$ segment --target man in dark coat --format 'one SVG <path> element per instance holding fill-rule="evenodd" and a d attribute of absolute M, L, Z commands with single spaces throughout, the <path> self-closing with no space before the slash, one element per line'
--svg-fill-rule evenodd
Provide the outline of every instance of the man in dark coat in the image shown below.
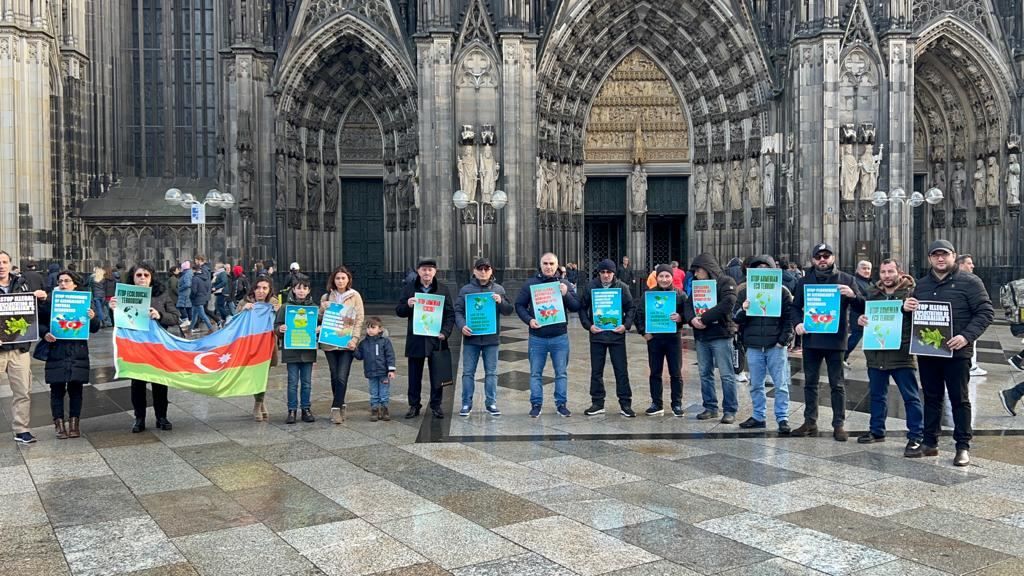
<path fill-rule="evenodd" d="M 60 272 L 60 265 L 56 263 L 50 263 L 47 268 L 48 272 L 47 274 L 45 290 L 51 292 L 56 288 L 59 274 Z"/>
<path fill-rule="evenodd" d="M 617 279 L 627 285 L 630 292 L 633 293 L 636 287 L 636 277 L 629 258 L 628 256 L 623 256 L 620 264 L 614 272 Z"/>
<path fill-rule="evenodd" d="M 888 404 L 887 398 L 890 378 L 894 381 L 902 397 L 905 407 L 908 442 L 904 451 L 904 456 L 910 458 L 922 457 L 923 423 L 923 412 L 916 374 L 914 358 L 910 353 L 912 315 L 904 306 L 900 349 L 894 350 L 865 350 L 868 369 L 870 396 L 870 430 L 856 439 L 863 444 L 885 441 L 885 426 Z M 917 285 L 912 276 L 902 273 L 896 260 L 886 259 L 879 265 L 879 284 L 868 289 L 865 301 L 897 300 L 906 301 L 913 293 Z M 862 314 L 858 319 L 858 325 L 870 331 L 868 317 Z"/>
<path fill-rule="evenodd" d="M 871 262 L 866 260 L 861 260 L 857 266 L 856 273 L 854 274 L 855 286 L 859 291 L 862 296 L 866 296 L 873 287 L 871 283 L 871 278 L 873 266 Z M 851 354 L 863 337 L 864 330 L 858 323 L 858 317 L 852 314 L 849 319 L 850 323 L 850 333 L 846 351 L 844 355 L 844 366 L 850 369 L 849 358 Z"/>
<path fill-rule="evenodd" d="M 930 271 L 918 281 L 912 297 L 906 301 L 906 309 L 912 312 L 916 310 L 920 300 L 947 302 L 951 304 L 953 337 L 944 344 L 953 353 L 951 358 L 922 356 L 918 359 L 924 398 L 924 431 L 923 456 L 937 456 L 944 393 L 948 392 L 953 414 L 956 449 L 954 466 L 969 466 L 969 450 L 972 433 L 969 394 L 970 364 L 975 342 L 993 321 L 994 311 L 989 295 L 982 281 L 977 276 L 960 271 L 955 263 L 956 253 L 951 242 L 941 239 L 933 242 L 929 248 Z"/>
<path fill-rule="evenodd" d="M 684 414 L 682 400 L 683 383 L 681 371 L 681 331 L 684 321 L 683 314 L 687 298 L 684 292 L 675 288 L 673 284 L 673 269 L 670 265 L 662 264 L 655 269 L 656 285 L 648 291 L 668 292 L 671 309 L 670 319 L 676 324 L 675 332 L 654 334 L 646 333 L 645 319 L 646 313 L 646 297 L 640 299 L 635 322 L 637 332 L 645 338 L 647 345 L 650 374 L 649 384 L 652 404 L 645 412 L 648 416 L 656 416 L 664 414 L 662 377 L 664 365 L 668 364 L 670 384 L 670 405 L 674 416 L 681 418 Z"/>
<path fill-rule="evenodd" d="M 431 352 L 442 349 L 450 336 L 455 324 L 454 308 L 450 291 L 436 279 L 437 265 L 436 260 L 429 258 L 423 258 L 416 265 L 417 278 L 413 283 L 404 285 L 396 309 L 396 315 L 408 319 L 405 352 L 409 366 L 409 383 L 408 387 L 409 409 L 404 418 L 410 419 L 418 416 L 421 410 L 421 390 L 424 364 L 428 362 L 433 382 L 435 368 L 430 358 Z M 436 337 L 416 335 L 413 332 L 413 318 L 416 302 L 415 293 L 425 293 L 444 297 L 442 320 L 440 335 Z M 440 419 L 445 417 L 441 406 L 442 390 L 440 386 L 430 385 L 429 406 L 435 418 Z"/>
<path fill-rule="evenodd" d="M 610 356 L 616 381 L 616 391 L 620 407 L 620 414 L 628 418 L 636 417 L 631 405 L 632 397 L 628 371 L 625 340 L 626 331 L 632 328 L 634 309 L 630 286 L 620 279 L 616 279 L 616 268 L 613 261 L 606 259 L 598 264 L 598 276 L 579 292 L 580 303 L 579 318 L 582 326 L 589 331 L 591 366 L 590 392 L 593 404 L 583 413 L 588 416 L 605 413 L 604 403 L 606 394 L 603 378 L 606 355 Z M 619 289 L 621 294 L 621 323 L 612 330 L 603 330 L 593 316 L 592 291 L 599 289 Z M 624 259 L 624 264 L 628 266 L 628 259 Z"/>
<path fill-rule="evenodd" d="M 733 337 L 736 327 L 732 317 L 737 295 L 735 281 L 723 271 L 719 263 L 711 254 L 703 253 L 694 258 L 690 266 L 690 276 L 694 281 L 705 280 L 716 280 L 717 304 L 697 315 L 692 297 L 684 309 L 684 320 L 693 328 L 701 382 L 701 389 L 704 411 L 697 415 L 697 419 L 704 420 L 719 418 L 718 401 L 713 372 L 718 368 L 723 394 L 722 414 L 721 423 L 734 424 L 738 405 L 733 359 L 734 350 Z"/>
<path fill-rule="evenodd" d="M 791 312 L 796 334 L 803 336 L 803 368 L 805 376 L 804 393 L 805 400 L 804 423 L 791 433 L 797 437 L 817 435 L 818 401 L 818 388 L 821 364 L 826 363 L 831 394 L 833 436 L 836 441 L 846 442 L 849 436 L 845 429 L 845 385 L 842 360 L 848 342 L 848 319 L 850 309 L 859 314 L 863 311 L 864 299 L 851 275 L 840 271 L 835 265 L 834 249 L 828 243 L 820 243 L 812 251 L 812 266 L 798 283 Z M 838 285 L 841 297 L 838 313 L 838 328 L 836 333 L 807 333 L 804 325 L 805 289 L 806 285 Z"/>
<path fill-rule="evenodd" d="M 22 273 L 22 277 L 24 278 L 29 291 L 46 290 L 46 280 L 38 270 L 38 264 L 34 261 L 30 260 L 25 263 L 25 269 Z"/>

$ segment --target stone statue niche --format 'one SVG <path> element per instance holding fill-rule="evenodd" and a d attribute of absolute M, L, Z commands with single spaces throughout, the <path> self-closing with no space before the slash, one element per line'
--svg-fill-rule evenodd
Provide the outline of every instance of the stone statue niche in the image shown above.
<path fill-rule="evenodd" d="M 457 165 L 461 190 L 467 195 L 470 202 L 475 201 L 479 175 L 475 148 L 476 134 L 473 125 L 463 125 L 460 131 L 458 142 L 459 148 Z"/>
<path fill-rule="evenodd" d="M 489 207 L 493 194 L 497 187 L 501 166 L 496 159 L 495 152 L 496 136 L 493 125 L 484 125 L 481 130 L 481 142 L 482 146 L 480 154 L 479 171 L 482 199 L 485 204 L 485 209 Z"/>

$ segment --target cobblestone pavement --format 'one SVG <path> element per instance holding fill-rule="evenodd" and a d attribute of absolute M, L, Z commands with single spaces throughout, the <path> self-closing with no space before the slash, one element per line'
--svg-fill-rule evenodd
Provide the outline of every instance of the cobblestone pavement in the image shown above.
<path fill-rule="evenodd" d="M 736 427 L 695 421 L 700 402 L 692 350 L 684 352 L 686 417 L 623 418 L 616 413 L 590 418 L 581 415 L 590 402 L 586 333 L 573 325 L 569 404 L 575 414 L 566 420 L 548 411 L 538 420 L 527 419 L 525 332 L 513 318 L 503 332 L 499 419 L 483 414 L 480 391 L 471 417 L 452 416 L 460 384 L 445 390 L 446 419 L 401 419 L 405 406 L 404 359 L 392 395 L 392 422 L 369 422 L 366 384 L 359 365 L 353 366 L 346 423 L 337 427 L 326 421 L 330 400 L 325 362 L 316 364 L 314 382 L 315 424 L 284 425 L 284 369 L 274 368 L 268 392 L 271 422 L 253 422 L 250 398 L 212 399 L 172 390 L 169 417 L 175 429 L 132 434 L 127 383 L 111 380 L 109 329 L 92 339 L 95 384 L 87 387 L 81 440 L 54 440 L 40 366 L 36 366 L 32 416 L 39 442 L 28 446 L 0 442 L 0 562 L 4 574 L 174 574 L 593 575 L 802 575 L 806 574 L 909 575 L 975 574 L 987 576 L 1024 574 L 1024 425 L 1003 413 L 994 393 L 1013 381 L 1004 359 L 1021 346 L 1004 327 L 993 326 L 983 339 L 979 359 L 990 375 L 977 381 L 979 403 L 971 467 L 953 468 L 950 438 L 944 438 L 940 458 L 904 460 L 899 402 L 890 402 L 889 441 L 879 444 L 838 443 L 829 438 L 778 438 L 773 431 L 744 434 Z M 863 354 L 857 351 L 850 372 L 849 429 L 862 431 L 868 422 Z M 631 334 L 629 348 L 634 410 L 648 403 L 646 359 L 642 340 Z M 0 379 L 0 429 L 9 430 L 9 387 Z M 801 422 L 799 356 L 794 356 L 794 421 Z M 750 399 L 741 383 L 739 422 L 749 416 Z M 388 319 L 392 331 L 405 333 L 399 319 Z M 605 379 L 613 396 L 610 366 Z"/>

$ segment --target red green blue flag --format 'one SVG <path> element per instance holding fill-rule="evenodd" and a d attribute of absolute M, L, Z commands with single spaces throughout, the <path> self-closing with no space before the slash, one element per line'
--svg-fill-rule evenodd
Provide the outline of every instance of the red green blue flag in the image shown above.
<path fill-rule="evenodd" d="M 189 340 L 172 335 L 151 319 L 146 330 L 114 329 L 114 353 L 117 378 L 142 380 L 215 397 L 241 396 L 264 392 L 267 384 L 269 368 L 276 344 L 273 332 L 274 313 L 271 305 L 257 304 L 253 309 L 237 315 L 222 329 L 196 340 Z"/>

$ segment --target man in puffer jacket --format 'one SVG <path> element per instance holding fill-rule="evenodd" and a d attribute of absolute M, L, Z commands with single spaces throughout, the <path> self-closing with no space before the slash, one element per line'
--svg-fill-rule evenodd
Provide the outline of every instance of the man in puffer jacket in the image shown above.
<path fill-rule="evenodd" d="M 652 404 L 645 412 L 648 416 L 658 416 L 664 414 L 662 377 L 664 365 L 668 364 L 670 384 L 670 407 L 675 417 L 682 417 L 684 413 L 682 403 L 683 383 L 681 369 L 681 330 L 684 322 L 683 315 L 687 298 L 684 292 L 675 288 L 673 284 L 673 269 L 670 265 L 662 264 L 655 269 L 656 285 L 648 291 L 669 292 L 669 299 L 662 299 L 663 305 L 668 305 L 672 311 L 670 318 L 676 325 L 675 332 L 652 334 L 646 332 L 645 317 L 647 313 L 646 306 L 646 297 L 640 298 L 635 324 L 638 332 L 646 339 L 650 372 L 649 384 Z"/>
<path fill-rule="evenodd" d="M 865 350 L 870 388 L 870 431 L 858 437 L 858 443 L 865 444 L 885 441 L 885 423 L 887 415 L 887 397 L 890 376 L 895 383 L 904 401 L 908 441 L 903 456 L 910 458 L 922 457 L 923 423 L 923 412 L 916 374 L 914 357 L 910 355 L 912 315 L 904 303 L 901 342 L 899 350 Z M 879 267 L 879 282 L 868 290 L 866 301 L 894 300 L 906 301 L 913 293 L 917 285 L 912 276 L 903 273 L 895 260 L 885 259 Z M 867 316 L 861 314 L 857 323 L 865 329 L 869 338 L 873 337 Z"/>
<path fill-rule="evenodd" d="M 736 283 L 731 277 L 725 274 L 717 261 L 712 255 L 705 253 L 697 256 L 691 263 L 689 277 L 697 280 L 715 280 L 717 284 L 717 305 L 697 316 L 691 298 L 684 309 L 684 319 L 693 328 L 701 382 L 701 389 L 704 411 L 696 416 L 700 421 L 719 417 L 718 404 L 713 371 L 718 367 L 723 393 L 721 424 L 734 424 L 738 405 L 733 359 L 734 349 L 732 340 L 736 327 L 733 321 L 733 310 L 736 300 Z"/>
<path fill-rule="evenodd" d="M 968 388 L 970 364 L 975 341 L 984 333 L 994 319 L 994 310 L 988 293 L 981 279 L 974 275 L 960 271 L 955 263 L 956 253 L 951 242 L 939 239 L 929 246 L 930 271 L 918 281 L 912 297 L 907 300 L 906 309 L 912 312 L 917 309 L 918 300 L 950 302 L 952 315 L 952 338 L 944 344 L 952 353 L 952 358 L 919 357 L 919 365 L 924 397 L 924 431 L 923 456 L 937 456 L 942 407 L 944 392 L 948 391 L 953 414 L 956 449 L 954 466 L 969 466 L 969 445 L 972 438 L 971 411 Z"/>
<path fill-rule="evenodd" d="M 750 373 L 750 392 L 753 405 L 753 416 L 740 424 L 741 428 L 766 428 L 766 409 L 765 376 L 770 373 L 775 387 L 774 402 L 774 411 L 780 435 L 787 435 L 791 432 L 788 420 L 790 372 L 787 349 L 793 338 L 792 321 L 789 313 L 793 298 L 788 289 L 781 287 L 781 313 L 779 317 L 752 316 L 747 314 L 750 304 L 746 281 L 738 286 L 737 308 L 734 317 L 739 327 L 739 336 L 745 350 Z M 777 267 L 773 258 L 767 254 L 750 259 L 748 269 L 772 269 Z"/>
<path fill-rule="evenodd" d="M 796 334 L 803 336 L 803 368 L 805 375 L 804 394 L 805 398 L 804 423 L 792 432 L 792 436 L 817 436 L 818 400 L 818 386 L 822 361 L 826 364 L 831 394 L 833 437 L 836 441 L 846 442 L 849 436 L 845 429 L 845 386 L 842 357 L 846 349 L 848 338 L 848 318 L 850 310 L 861 314 L 864 304 L 863 296 L 856 287 L 855 280 L 851 275 L 836 269 L 834 250 L 828 243 L 820 243 L 812 251 L 812 266 L 798 284 L 793 305 L 790 310 Z M 838 329 L 836 333 L 808 333 L 804 326 L 804 293 L 806 285 L 838 285 L 841 298 L 838 312 Z"/>

